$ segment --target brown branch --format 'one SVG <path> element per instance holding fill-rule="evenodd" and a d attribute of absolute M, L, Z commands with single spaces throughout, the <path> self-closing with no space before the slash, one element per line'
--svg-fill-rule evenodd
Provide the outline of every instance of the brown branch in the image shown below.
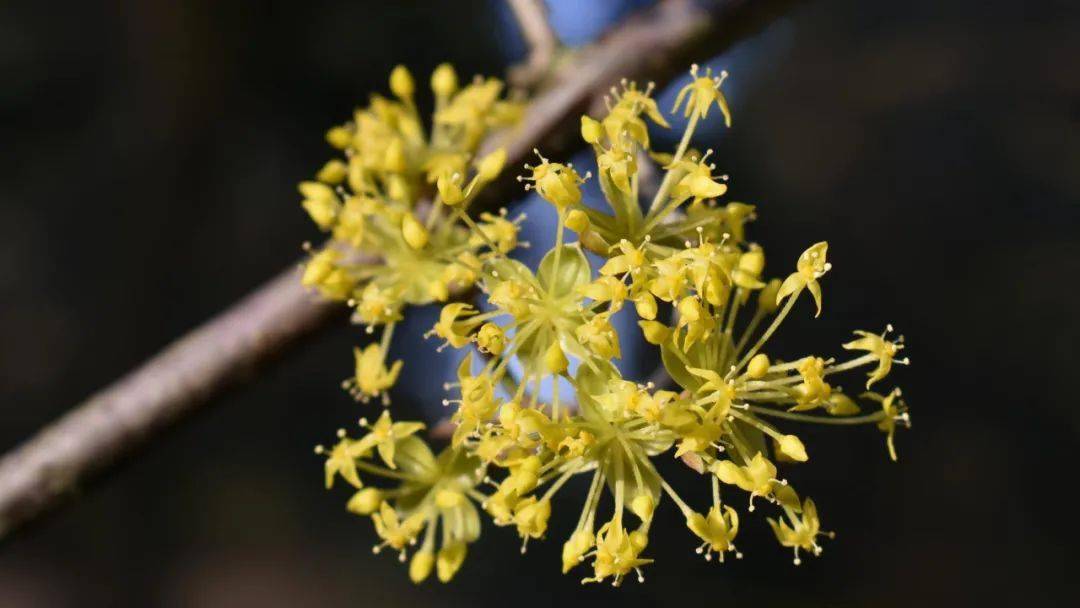
<path fill-rule="evenodd" d="M 516 20 L 529 47 L 528 55 L 525 62 L 510 69 L 509 81 L 516 86 L 529 87 L 536 85 L 548 74 L 554 61 L 558 43 L 555 33 L 549 23 L 543 0 L 508 0 Z"/>
<path fill-rule="evenodd" d="M 343 309 L 317 300 L 300 287 L 296 269 L 289 269 L 216 317 L 209 320 L 118 381 L 99 392 L 4 456 L 0 463 L 0 538 L 46 512 L 77 492 L 96 475 L 133 454 L 149 440 L 227 388 L 243 380 L 308 334 L 328 325 Z M 600 42 L 577 53 L 555 75 L 550 87 L 533 101 L 521 126 L 486 143 L 486 151 L 504 145 L 512 163 L 519 163 L 539 144 L 552 155 L 564 154 L 578 135 L 578 114 L 620 78 L 663 79 L 683 69 L 691 53 L 702 59 L 721 50 L 747 22 L 752 22 L 760 13 L 747 11 L 742 0 L 714 1 L 704 8 L 687 0 L 670 0 L 618 26 Z M 511 175 L 488 187 L 484 193 L 487 202 L 511 200 L 521 192 Z M 756 2 L 753 7 L 774 6 L 778 3 Z"/>

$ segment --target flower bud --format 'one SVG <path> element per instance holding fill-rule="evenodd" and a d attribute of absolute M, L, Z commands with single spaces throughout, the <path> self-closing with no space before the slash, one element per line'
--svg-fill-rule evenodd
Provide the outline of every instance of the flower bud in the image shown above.
<path fill-rule="evenodd" d="M 586 115 L 581 116 L 581 135 L 585 142 L 592 144 L 597 144 L 602 136 L 603 130 L 600 123 Z"/>
<path fill-rule="evenodd" d="M 756 380 L 764 377 L 767 373 L 770 366 L 770 362 L 767 356 L 763 353 L 759 353 L 752 358 L 748 364 L 747 373 L 749 377 Z"/>
<path fill-rule="evenodd" d="M 566 217 L 565 222 L 566 227 L 576 233 L 581 233 L 589 229 L 591 225 L 591 223 L 587 215 L 583 210 L 575 209 L 569 212 Z"/>
<path fill-rule="evenodd" d="M 781 452 L 793 460 L 800 462 L 804 462 L 808 460 L 808 456 L 802 442 L 794 435 L 783 435 L 777 442 L 777 446 Z"/>
<path fill-rule="evenodd" d="M 307 199 L 302 202 L 302 206 L 320 229 L 327 230 L 332 226 L 340 210 L 340 205 L 336 199 Z"/>
<path fill-rule="evenodd" d="M 302 196 L 307 199 L 313 199 L 318 200 L 322 199 L 337 200 L 337 196 L 333 189 L 324 183 L 313 181 L 306 181 L 298 184 L 298 190 Z"/>
<path fill-rule="evenodd" d="M 543 359 L 544 366 L 549 373 L 554 374 L 563 374 L 567 369 L 569 363 L 559 342 L 555 340 L 544 354 Z"/>
<path fill-rule="evenodd" d="M 504 350 L 506 343 L 506 337 L 502 328 L 495 324 L 490 322 L 484 324 L 480 329 L 477 335 L 477 343 L 480 349 L 496 356 L 500 355 Z"/>
<path fill-rule="evenodd" d="M 332 146 L 340 150 L 346 149 L 352 144 L 353 135 L 351 131 L 345 127 L 341 126 L 337 126 L 328 130 L 325 135 L 326 141 Z"/>
<path fill-rule="evenodd" d="M 429 238 L 429 234 L 427 230 L 415 217 L 412 213 L 407 212 L 403 215 L 402 226 L 402 235 L 407 244 L 414 250 L 418 250 L 424 248 L 428 242 Z"/>
<path fill-rule="evenodd" d="M 658 311 L 656 299 L 651 293 L 644 291 L 634 299 L 636 312 L 641 319 L 654 320 Z"/>
<path fill-rule="evenodd" d="M 398 65 L 392 71 L 390 75 L 390 89 L 396 96 L 403 100 L 411 100 L 415 91 L 415 82 L 409 70 L 404 65 Z"/>
<path fill-rule="evenodd" d="M 316 175 L 316 179 L 321 182 L 333 185 L 339 184 L 343 182 L 348 172 L 348 167 L 344 162 L 338 159 L 334 159 L 327 162 Z"/>
<path fill-rule="evenodd" d="M 643 332 L 646 341 L 655 345 L 661 345 L 671 337 L 671 329 L 660 322 L 654 321 L 644 320 L 638 322 Z"/>
<path fill-rule="evenodd" d="M 839 416 L 847 416 L 856 414 L 860 412 L 860 408 L 853 400 L 843 393 L 835 392 L 830 394 L 824 406 L 826 410 L 830 415 Z"/>
<path fill-rule="evenodd" d="M 644 522 L 651 520 L 655 507 L 655 502 L 650 494 L 641 494 L 632 499 L 630 506 L 630 510 Z"/>
<path fill-rule="evenodd" d="M 398 173 L 404 172 L 407 168 L 407 161 L 404 150 L 404 142 L 399 138 L 394 138 L 387 147 L 384 153 L 383 167 L 387 172 Z"/>
<path fill-rule="evenodd" d="M 780 289 L 781 283 L 780 279 L 771 279 L 759 293 L 758 302 L 758 308 L 766 314 L 772 314 L 778 309 L 777 300 L 777 295 Z"/>
<path fill-rule="evenodd" d="M 449 582 L 460 568 L 466 556 L 467 550 L 467 546 L 465 542 L 458 541 L 444 546 L 439 550 L 437 560 L 437 574 L 439 581 L 445 583 Z"/>
<path fill-rule="evenodd" d="M 562 552 L 562 570 L 564 574 L 580 563 L 584 554 L 595 545 L 595 536 L 588 530 L 581 529 L 574 532 L 564 545 Z"/>
<path fill-rule="evenodd" d="M 379 507 L 383 501 L 383 496 L 381 491 L 375 488 L 364 488 L 355 493 L 346 506 L 348 511 L 358 515 L 365 516 L 375 512 Z"/>
<path fill-rule="evenodd" d="M 502 170 L 505 164 L 507 157 L 505 149 L 500 148 L 483 157 L 477 164 L 477 174 L 480 181 L 485 182 L 489 182 L 495 179 Z"/>
<path fill-rule="evenodd" d="M 450 175 L 444 174 L 437 179 L 436 186 L 443 203 L 451 206 L 459 204 L 466 198 L 460 186 L 459 181 Z"/>
<path fill-rule="evenodd" d="M 409 576 L 413 583 L 418 584 L 422 582 L 429 577 L 435 563 L 435 557 L 431 551 L 422 549 L 414 555 L 409 566 Z"/>
<path fill-rule="evenodd" d="M 458 79 L 454 68 L 448 63 L 442 63 L 433 72 L 431 76 L 431 88 L 437 97 L 448 97 L 456 92 L 458 88 Z"/>

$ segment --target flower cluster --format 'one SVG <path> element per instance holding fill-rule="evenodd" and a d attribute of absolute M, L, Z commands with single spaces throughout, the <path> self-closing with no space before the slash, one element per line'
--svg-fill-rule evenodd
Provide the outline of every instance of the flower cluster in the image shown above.
<path fill-rule="evenodd" d="M 501 99 L 503 84 L 495 78 L 478 78 L 462 88 L 451 65 L 439 65 L 430 78 L 436 104 L 429 135 L 416 107 L 414 78 L 402 65 L 394 69 L 389 80 L 394 99 L 373 95 L 369 106 L 355 110 L 352 122 L 329 129 L 325 139 L 345 156 L 325 163 L 313 180 L 300 183 L 301 204 L 318 227 L 333 238 L 312 254 L 304 266 L 302 282 L 330 299 L 345 301 L 355 309 L 354 320 L 369 328 L 383 327 L 383 342 L 356 352 L 356 375 L 347 386 L 359 400 L 384 395 L 399 375 L 400 361 L 386 368 L 386 348 L 404 307 L 444 300 L 476 283 L 484 259 L 494 252 L 503 253 L 517 246 L 517 223 L 502 215 L 482 214 L 477 222 L 464 213 L 474 196 L 501 173 L 507 155 L 501 149 L 474 159 L 482 137 L 492 129 L 514 124 L 521 116 L 522 104 Z"/>
<path fill-rule="evenodd" d="M 383 545 L 400 551 L 419 543 L 409 569 L 414 582 L 426 578 L 435 564 L 441 581 L 453 575 L 479 530 L 478 504 L 498 526 L 513 526 L 525 544 L 546 537 L 554 499 L 577 474 L 591 479 L 575 528 L 564 538 L 562 571 L 584 566 L 591 570 L 582 582 L 620 582 L 633 573 L 641 581 L 654 514 L 665 501 L 677 508 L 704 558 L 742 557 L 734 544 L 740 528 L 740 507 L 751 513 L 766 502 L 779 514 L 768 521 L 781 545 L 792 549 L 796 565 L 802 552 L 819 555 L 823 533 L 814 501 L 800 496 L 777 468 L 810 460 L 802 439 L 778 424 L 875 425 L 886 435 L 889 456 L 895 461 L 894 428 L 910 421 L 900 391 L 868 392 L 887 377 L 903 346 L 903 337 L 861 331 L 841 348 L 854 353 L 843 361 L 812 354 L 783 360 L 769 350 L 770 340 L 806 293 L 818 314 L 823 310 L 822 280 L 831 270 L 826 242 L 809 245 L 786 276 L 767 276 L 763 247 L 746 240 L 746 223 L 756 218 L 753 205 L 716 202 L 728 188 L 708 158 L 689 147 L 693 131 L 715 105 L 730 125 L 730 113 L 721 88 L 723 78 L 697 72 L 674 104 L 690 119 L 680 143 L 671 155 L 652 150 L 645 121 L 669 127 L 647 88 L 624 82 L 610 97 L 606 117 L 582 119 L 581 137 L 594 149 L 607 211 L 585 206 L 580 185 L 592 176 L 542 157 L 519 179 L 555 207 L 558 217 L 556 243 L 534 270 L 506 256 L 512 239 L 501 240 L 490 218 L 487 229 L 460 216 L 469 230 L 457 238 L 474 262 L 465 265 L 484 300 L 447 302 L 431 332 L 446 346 L 466 351 L 449 405 L 455 429 L 449 445 L 437 459 L 417 436 L 419 424 L 393 423 L 386 412 L 365 436 L 352 440 L 342 431 L 338 444 L 325 452 L 328 486 L 338 474 L 357 489 L 348 509 L 372 518 Z M 623 377 L 613 362 L 621 357 L 620 339 L 611 317 L 630 302 L 637 315 L 641 338 L 659 348 L 667 379 L 664 387 Z M 656 466 L 664 459 L 679 458 L 711 487 L 711 503 L 697 508 L 682 498 Z M 459 167 L 434 179 L 445 206 L 472 195 Z M 648 206 L 641 201 L 643 163 L 660 162 L 666 170 Z M 837 385 L 840 373 L 866 370 L 865 391 L 853 398 Z M 381 369 L 370 386 L 360 386 L 364 351 L 358 351 L 358 390 L 388 388 L 400 371 Z M 363 486 L 360 474 L 378 476 L 397 484 L 386 490 Z M 434 554 L 434 530 L 442 525 L 442 547 Z M 595 273 L 585 249 L 603 257 Z M 580 236 L 576 244 L 563 242 L 567 228 Z M 735 489 L 747 494 L 744 500 L 730 499 Z M 605 494 L 610 495 L 610 510 L 600 508 Z M 873 406 L 865 414 L 856 399 Z"/>

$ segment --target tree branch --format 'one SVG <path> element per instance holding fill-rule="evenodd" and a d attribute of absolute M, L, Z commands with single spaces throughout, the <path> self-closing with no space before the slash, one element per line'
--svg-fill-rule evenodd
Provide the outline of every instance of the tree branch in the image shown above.
<path fill-rule="evenodd" d="M 511 83 L 518 86 L 529 87 L 539 83 L 550 70 L 558 47 L 558 41 L 547 17 L 547 11 L 543 0 L 508 0 L 509 3 L 529 48 L 526 61 L 510 70 L 509 77 Z"/>
<path fill-rule="evenodd" d="M 321 301 L 301 288 L 297 269 L 290 268 L 217 316 L 180 338 L 134 371 L 95 394 L 0 459 L 0 539 L 78 493 L 89 480 L 125 458 L 228 387 L 250 377 L 261 367 L 286 351 L 296 342 L 344 315 L 344 308 Z M 521 162 L 538 144 L 554 156 L 566 152 L 578 137 L 578 114 L 622 77 L 663 79 L 685 68 L 691 53 L 703 58 L 720 51 L 763 14 L 757 9 L 785 7 L 791 2 L 755 2 L 751 12 L 745 0 L 715 1 L 701 5 L 685 0 L 670 0 L 619 25 L 601 41 L 576 53 L 554 76 L 550 86 L 533 101 L 521 126 L 487 141 L 485 150 L 506 146 L 511 165 Z M 506 201 L 518 196 L 520 186 L 509 175 L 484 190 L 485 201 Z"/>

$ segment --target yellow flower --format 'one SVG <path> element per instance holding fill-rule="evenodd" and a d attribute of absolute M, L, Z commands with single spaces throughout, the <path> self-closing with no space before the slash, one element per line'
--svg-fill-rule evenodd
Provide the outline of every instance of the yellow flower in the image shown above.
<path fill-rule="evenodd" d="M 807 498 L 803 504 L 801 515 L 796 515 L 792 510 L 788 510 L 788 516 L 792 523 L 790 527 L 786 521 L 769 518 L 768 521 L 781 545 L 794 548 L 794 565 L 800 565 L 799 548 L 808 551 L 817 556 L 823 551 L 816 541 L 817 536 L 827 533 L 820 532 L 820 524 L 815 504 L 811 499 Z"/>
<path fill-rule="evenodd" d="M 423 527 L 424 523 L 423 519 L 414 515 L 401 520 L 396 511 L 389 503 L 383 502 L 380 506 L 379 512 L 371 516 L 378 536 L 385 541 L 376 548 L 376 553 L 385 545 L 399 551 L 404 550 L 409 544 L 415 540 L 416 536 Z"/>
<path fill-rule="evenodd" d="M 581 325 L 574 331 L 578 340 L 595 355 L 603 359 L 620 358 L 621 354 L 618 334 L 608 320 L 609 314 L 597 314 L 589 321 Z"/>
<path fill-rule="evenodd" d="M 755 496 L 770 497 L 773 492 L 774 484 L 779 482 L 776 478 L 777 470 L 775 466 L 759 452 L 744 466 L 740 466 L 729 460 L 719 460 L 712 465 L 711 470 L 722 482 L 736 486 L 750 493 L 749 511 L 754 511 L 753 499 Z"/>
<path fill-rule="evenodd" d="M 726 99 L 720 89 L 721 84 L 727 76 L 727 71 L 722 71 L 719 77 L 712 77 L 711 69 L 707 69 L 704 76 L 698 77 L 698 67 L 695 63 L 691 68 L 690 73 L 694 80 L 682 88 L 678 94 L 672 112 L 677 112 L 685 97 L 686 103 L 684 115 L 688 117 L 695 113 L 705 119 L 713 102 L 717 104 L 724 116 L 726 126 L 731 127 L 731 114 Z"/>
<path fill-rule="evenodd" d="M 329 230 L 334 223 L 341 209 L 341 202 L 337 195 L 332 188 L 323 183 L 307 181 L 300 184 L 298 188 L 304 199 L 301 204 L 321 230 Z"/>
<path fill-rule="evenodd" d="M 614 147 L 597 156 L 598 169 L 602 174 L 606 174 L 615 187 L 627 195 L 632 195 L 631 178 L 636 174 L 638 170 L 634 155 L 626 151 Z"/>
<path fill-rule="evenodd" d="M 898 460 L 894 442 L 894 438 L 897 422 L 902 423 L 910 429 L 911 424 L 906 405 L 901 398 L 901 390 L 897 388 L 885 396 L 872 392 L 863 393 L 863 397 L 876 401 L 881 404 L 883 417 L 877 424 L 878 429 L 886 433 L 888 450 L 891 460 L 896 461 Z"/>
<path fill-rule="evenodd" d="M 713 551 L 717 552 L 719 560 L 723 563 L 725 551 L 736 551 L 733 541 L 739 530 L 739 518 L 737 512 L 731 507 L 727 505 L 714 505 L 705 516 L 692 511 L 687 517 L 686 522 L 687 527 L 704 542 L 697 550 L 699 554 L 704 552 L 705 558 L 709 559 Z M 737 552 L 736 557 L 742 557 Z"/>
<path fill-rule="evenodd" d="M 654 560 L 640 558 L 639 554 L 643 547 L 636 546 L 631 537 L 619 522 L 611 521 L 600 528 L 596 538 L 596 552 L 593 565 L 594 569 L 594 576 L 582 582 L 600 582 L 610 576 L 614 578 L 614 585 L 618 586 L 624 577 L 632 571 L 637 571 L 639 582 L 645 580 L 639 568 L 650 563 Z"/>
<path fill-rule="evenodd" d="M 628 272 L 635 273 L 645 265 L 647 261 L 643 247 L 638 247 L 623 239 L 616 245 L 612 247 L 612 251 L 617 248 L 621 253 L 617 255 L 610 257 L 604 265 L 600 268 L 599 273 L 606 276 L 622 275 Z"/>
<path fill-rule="evenodd" d="M 888 333 L 892 328 L 890 324 L 880 336 L 859 329 L 854 332 L 860 338 L 842 345 L 845 350 L 863 350 L 877 360 L 878 366 L 872 371 L 868 373 L 869 378 L 866 384 L 867 390 L 876 382 L 884 378 L 891 370 L 897 352 L 903 348 L 902 336 L 895 343 L 885 339 Z M 896 362 L 906 364 L 909 359 L 896 360 Z"/>
<path fill-rule="evenodd" d="M 732 271 L 732 280 L 736 285 L 745 289 L 762 289 L 766 284 L 759 279 L 764 269 L 765 260 L 763 251 L 759 245 L 752 244 L 747 252 L 740 255 L 737 267 Z"/>
<path fill-rule="evenodd" d="M 486 212 L 481 214 L 481 221 L 478 225 L 479 231 L 484 234 L 474 234 L 470 236 L 470 245 L 476 247 L 490 243 L 494 243 L 498 251 L 506 254 L 518 246 L 518 225 L 513 221 L 508 220 L 502 215 L 495 215 Z"/>
<path fill-rule="evenodd" d="M 701 301 L 695 296 L 688 296 L 679 301 L 677 308 L 679 316 L 676 326 L 676 332 L 685 328 L 686 332 L 683 341 L 683 350 L 687 349 L 698 341 L 707 338 L 716 326 L 716 320 L 702 305 Z"/>
<path fill-rule="evenodd" d="M 358 249 L 362 245 L 367 222 L 365 217 L 377 210 L 377 204 L 370 199 L 354 196 L 347 198 L 338 216 L 332 233 L 335 240 Z"/>
<path fill-rule="evenodd" d="M 355 371 L 353 380 L 359 397 L 363 399 L 378 396 L 393 386 L 398 378 L 403 362 L 399 360 L 394 362 L 388 370 L 386 367 L 385 354 L 379 344 L 372 343 L 362 350 L 354 346 Z"/>
<path fill-rule="evenodd" d="M 789 411 L 799 411 L 810 410 L 820 406 L 828 400 L 832 390 L 830 385 L 823 380 L 825 361 L 818 357 L 807 357 L 798 362 L 797 370 L 802 378 L 802 383 L 795 387 L 796 404 Z"/>
<path fill-rule="evenodd" d="M 356 441 L 344 436 L 344 431 L 339 431 L 340 440 L 330 451 L 324 466 L 325 470 L 325 485 L 327 489 L 331 488 L 337 475 L 339 475 L 354 487 L 359 488 L 363 485 L 359 477 L 355 461 L 367 453 L 367 449 Z M 315 451 L 320 454 L 324 452 L 323 446 L 318 446 Z"/>
<path fill-rule="evenodd" d="M 817 312 L 815 316 L 820 316 L 822 296 L 820 286 L 817 280 L 832 268 L 826 260 L 828 242 L 820 242 L 813 245 L 802 253 L 797 262 L 797 270 L 785 279 L 776 295 L 776 304 L 779 305 L 782 300 L 790 295 L 799 293 L 803 288 L 807 288 L 813 297 L 817 306 Z"/>
<path fill-rule="evenodd" d="M 580 529 L 573 533 L 563 546 L 562 555 L 562 572 L 565 574 L 582 562 L 584 554 L 590 550 L 595 544 L 595 536 L 590 530 Z"/>
<path fill-rule="evenodd" d="M 372 326 L 398 321 L 401 317 L 400 311 L 403 301 L 389 289 L 383 289 L 374 283 L 370 283 L 362 290 L 356 310 L 356 315 L 362 322 Z"/>
<path fill-rule="evenodd" d="M 376 448 L 382 460 L 392 469 L 397 467 L 394 460 L 397 441 L 410 436 L 423 429 L 425 424 L 417 422 L 392 422 L 388 409 L 384 410 L 374 425 L 369 426 L 365 420 L 361 420 L 361 425 L 370 429 L 369 433 L 358 441 L 358 449 L 363 453 L 369 452 L 372 448 Z"/>
<path fill-rule="evenodd" d="M 513 518 L 519 534 L 525 540 L 542 537 L 546 531 L 547 523 L 551 513 L 551 503 L 547 499 L 539 500 L 535 497 L 531 496 L 521 500 L 515 505 Z"/>
<path fill-rule="evenodd" d="M 525 186 L 526 190 L 533 189 L 544 199 L 560 209 L 580 203 L 581 199 L 580 184 L 585 181 L 571 166 L 550 162 L 536 152 L 542 162 L 537 166 L 525 165 L 531 172 L 531 176 L 524 178 L 519 176 L 518 180 L 531 182 Z"/>
<path fill-rule="evenodd" d="M 613 276 L 601 276 L 592 282 L 581 286 L 577 288 L 577 292 L 583 296 L 591 299 L 595 302 L 611 302 L 610 310 L 619 310 L 627 296 L 628 291 L 625 283 L 621 280 Z"/>
<path fill-rule="evenodd" d="M 713 180 L 712 173 L 714 166 L 706 163 L 707 153 L 698 163 L 694 164 L 692 169 L 678 182 L 672 192 L 673 198 L 679 201 L 684 201 L 693 197 L 695 203 L 707 199 L 713 199 L 723 195 L 728 189 L 726 184 Z"/>
<path fill-rule="evenodd" d="M 301 279 L 301 284 L 306 287 L 314 287 L 326 298 L 334 300 L 346 300 L 355 288 L 356 282 L 340 265 L 341 254 L 331 249 L 323 249 L 311 257 L 305 266 Z"/>
<path fill-rule="evenodd" d="M 435 334 L 442 338 L 454 348 L 461 348 L 471 341 L 469 334 L 476 325 L 476 322 L 469 322 L 469 318 L 475 316 L 476 310 L 467 303 L 457 302 L 445 305 L 441 310 L 439 320 L 434 326 L 432 330 Z"/>

